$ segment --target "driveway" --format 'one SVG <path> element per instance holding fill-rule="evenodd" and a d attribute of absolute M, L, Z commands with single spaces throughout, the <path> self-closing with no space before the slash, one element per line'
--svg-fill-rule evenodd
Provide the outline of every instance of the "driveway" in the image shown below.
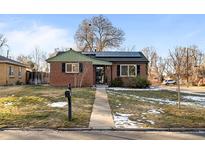
<path fill-rule="evenodd" d="M 155 132 L 135 131 L 84 131 L 58 131 L 52 130 L 32 131 L 11 130 L 3 130 L 5 131 L 0 131 L 0 139 L 3 140 L 204 140 L 205 138 L 205 132 L 192 132 L 188 133 L 176 132 L 164 132 L 166 131 L 159 132 Z"/>

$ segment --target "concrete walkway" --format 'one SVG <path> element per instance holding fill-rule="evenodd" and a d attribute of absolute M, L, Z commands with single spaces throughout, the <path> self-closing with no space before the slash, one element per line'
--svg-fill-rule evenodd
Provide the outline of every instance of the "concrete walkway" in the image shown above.
<path fill-rule="evenodd" d="M 96 92 L 95 99 L 91 116 L 90 121 L 89 127 L 91 128 L 98 129 L 107 129 L 114 128 L 115 125 L 114 124 L 113 118 L 111 112 L 110 105 L 109 107 L 108 99 L 106 91 L 105 86 L 97 86 L 96 88 Z"/>

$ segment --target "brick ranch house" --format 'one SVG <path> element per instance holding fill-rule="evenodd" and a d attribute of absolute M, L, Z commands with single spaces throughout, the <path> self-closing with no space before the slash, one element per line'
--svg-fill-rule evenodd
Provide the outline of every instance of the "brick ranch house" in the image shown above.
<path fill-rule="evenodd" d="M 148 61 L 145 57 L 142 52 L 124 52 L 120 51 L 120 52 L 115 51 L 93 52 L 78 52 L 71 49 L 68 51 L 62 52 L 58 52 L 57 55 L 46 60 L 50 65 L 50 84 L 54 86 L 66 86 L 69 82 L 74 87 L 85 87 L 92 86 L 98 84 L 106 84 L 110 85 L 111 81 L 119 77 L 123 80 L 124 86 L 128 85 L 128 79 L 134 77 L 139 76 L 147 78 L 147 73 Z"/>

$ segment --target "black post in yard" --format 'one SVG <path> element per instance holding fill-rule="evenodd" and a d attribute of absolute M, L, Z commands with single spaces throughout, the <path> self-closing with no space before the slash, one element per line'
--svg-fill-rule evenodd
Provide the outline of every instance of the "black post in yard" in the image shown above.
<path fill-rule="evenodd" d="M 67 97 L 68 101 L 68 120 L 71 121 L 72 119 L 72 103 L 71 90 L 71 83 L 70 85 L 69 83 L 68 88 L 65 92 L 65 97 Z"/>
<path fill-rule="evenodd" d="M 68 97 L 68 120 L 71 121 L 72 119 L 72 104 L 71 97 Z"/>

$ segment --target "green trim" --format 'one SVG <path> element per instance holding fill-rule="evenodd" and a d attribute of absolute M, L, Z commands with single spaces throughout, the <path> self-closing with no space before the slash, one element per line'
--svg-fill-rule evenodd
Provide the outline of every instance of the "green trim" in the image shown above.
<path fill-rule="evenodd" d="M 92 61 L 93 65 L 112 65 L 112 62 L 105 61 L 101 60 L 93 59 L 92 57 Z"/>
<path fill-rule="evenodd" d="M 66 52 L 56 56 L 50 58 L 46 60 L 48 63 L 57 62 L 83 62 L 83 61 L 92 62 L 93 65 L 112 65 L 112 62 L 111 62 L 100 60 L 95 59 L 82 54 L 79 52 L 72 50 L 68 50 L 70 51 L 66 51 Z"/>

